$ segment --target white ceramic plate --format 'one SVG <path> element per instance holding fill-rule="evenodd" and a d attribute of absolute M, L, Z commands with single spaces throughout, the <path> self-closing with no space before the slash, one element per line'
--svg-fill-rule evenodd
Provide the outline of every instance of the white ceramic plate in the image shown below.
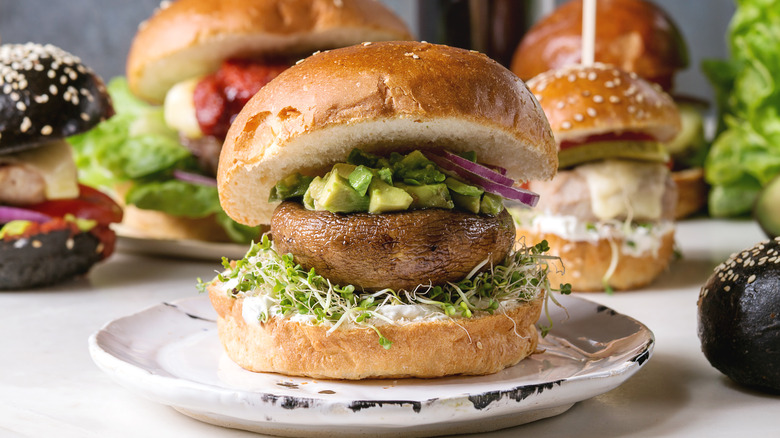
<path fill-rule="evenodd" d="M 188 239 L 175 240 L 171 239 L 157 239 L 134 236 L 121 229 L 114 229 L 117 233 L 117 250 L 124 253 L 149 255 L 201 260 L 214 260 L 219 261 L 223 256 L 232 260 L 243 258 L 249 248 L 248 244 L 225 243 L 211 242 Z"/>
<path fill-rule="evenodd" d="M 216 333 L 215 313 L 204 295 L 159 305 L 111 322 L 89 338 L 90 352 L 96 364 L 118 382 L 135 392 L 202 421 L 223 426 L 285 436 L 426 436 L 496 430 L 560 414 L 576 403 L 615 388 L 636 372 L 651 356 L 654 343 L 653 333 L 643 324 L 603 306 L 575 297 L 559 297 L 566 311 L 552 305 L 553 330 L 539 344 L 546 352 L 533 355 L 515 366 L 490 376 L 426 379 L 376 380 L 353 382 L 320 380 L 246 371 L 234 364 L 223 352 Z"/>

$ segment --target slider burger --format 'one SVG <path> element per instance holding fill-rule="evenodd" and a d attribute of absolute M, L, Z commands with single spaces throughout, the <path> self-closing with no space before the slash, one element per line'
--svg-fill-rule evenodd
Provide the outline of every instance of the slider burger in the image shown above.
<path fill-rule="evenodd" d="M 533 206 L 539 197 L 514 185 L 514 179 L 548 179 L 556 172 L 557 158 L 554 140 L 541 108 L 521 80 L 494 61 L 476 52 L 418 42 L 366 43 L 314 55 L 279 75 L 250 100 L 231 126 L 220 159 L 218 178 L 221 204 L 234 219 L 248 225 L 271 223 L 271 233 L 251 248 L 244 259 L 225 264 L 225 270 L 202 288 L 207 289 L 218 316 L 219 337 L 229 357 L 247 370 L 336 379 L 434 377 L 456 374 L 489 374 L 511 366 L 537 349 L 536 323 L 549 288 L 544 244 L 515 250 L 515 227 L 503 204 L 504 199 Z"/>
<path fill-rule="evenodd" d="M 109 256 L 114 248 L 115 236 L 108 224 L 122 220 L 121 208 L 107 196 L 92 188 L 78 184 L 76 168 L 70 147 L 63 138 L 88 130 L 113 114 L 111 102 L 101 79 L 75 56 L 51 45 L 9 44 L 0 46 L 0 289 L 23 289 L 53 284 L 85 273 L 97 262 Z"/>
<path fill-rule="evenodd" d="M 168 3 L 140 26 L 128 53 L 126 81 L 109 84 L 118 106 L 119 117 L 103 129 L 102 134 L 115 142 L 108 146 L 102 137 L 98 151 L 87 140 L 78 142 L 81 168 L 87 180 L 113 187 L 127 205 L 123 231 L 143 237 L 247 241 L 258 236 L 258 229 L 243 227 L 228 218 L 220 207 L 214 178 L 221 148 L 230 123 L 246 102 L 264 85 L 299 59 L 316 51 L 371 41 L 412 39 L 402 20 L 376 0 L 179 0 Z"/>
<path fill-rule="evenodd" d="M 642 0 L 598 0 L 594 46 L 594 58 L 596 62 L 613 65 L 626 71 L 635 73 L 644 79 L 658 84 L 667 92 L 672 93 L 675 73 L 688 67 L 689 60 L 687 48 L 681 32 L 670 16 L 654 2 Z M 579 63 L 582 52 L 582 0 L 573 0 L 565 3 L 535 24 L 525 35 L 515 51 L 511 67 L 512 71 L 526 81 L 541 73 Z M 704 182 L 702 167 L 707 150 L 707 143 L 704 138 L 702 111 L 707 105 L 694 97 L 675 96 L 682 124 L 679 134 L 664 144 L 672 157 L 673 177 L 678 185 L 678 202 L 675 216 L 679 218 L 688 216 L 702 209 L 706 201 L 708 190 Z"/>
<path fill-rule="evenodd" d="M 552 254 L 560 256 L 565 268 L 565 274 L 551 273 L 553 281 L 567 281 L 574 290 L 589 291 L 638 288 L 648 284 L 665 269 L 673 252 L 676 187 L 670 176 L 667 153 L 662 143 L 674 137 L 680 129 L 679 115 L 672 99 L 657 86 L 633 74 L 601 63 L 588 67 L 577 65 L 544 73 L 527 82 L 529 87 L 539 101 L 550 123 L 559 147 L 559 170 L 552 182 L 532 181 L 528 187 L 541 195 L 536 211 L 518 210 L 519 234 L 531 241 L 548 240 Z"/>

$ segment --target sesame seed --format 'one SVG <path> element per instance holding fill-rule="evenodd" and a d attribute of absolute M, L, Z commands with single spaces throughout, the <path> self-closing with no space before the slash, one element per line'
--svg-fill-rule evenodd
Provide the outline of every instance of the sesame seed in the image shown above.
<path fill-rule="evenodd" d="M 582 96 L 585 97 L 589 97 L 591 94 L 592 93 L 588 90 L 584 90 L 582 93 Z"/>
<path fill-rule="evenodd" d="M 630 105 L 629 107 L 628 105 L 627 111 L 631 114 L 635 113 L 636 112 L 636 108 L 632 105 Z"/>
<path fill-rule="evenodd" d="M 619 103 L 620 102 L 620 98 L 614 95 L 609 97 L 609 102 L 615 104 Z"/>
<path fill-rule="evenodd" d="M 31 125 L 32 125 L 30 120 L 29 117 L 24 117 L 20 127 L 21 132 L 25 133 L 26 132 L 30 129 Z"/>
<path fill-rule="evenodd" d="M 49 87 L 49 91 L 51 95 L 55 96 L 58 94 L 58 90 L 56 86 L 52 84 Z"/>
<path fill-rule="evenodd" d="M 53 129 L 50 125 L 46 125 L 41 128 L 41 134 L 45 136 L 49 135 L 52 133 Z"/>
<path fill-rule="evenodd" d="M 16 103 L 16 108 L 20 111 L 26 111 L 27 107 L 25 103 L 21 101 L 20 101 Z"/>
<path fill-rule="evenodd" d="M 561 125 L 562 129 L 567 129 L 565 130 L 571 129 L 572 125 L 570 122 L 566 121 L 564 121 Z"/>
<path fill-rule="evenodd" d="M 610 88 L 614 88 L 615 85 L 613 81 L 606 81 L 605 83 L 605 87 Z"/>
<path fill-rule="evenodd" d="M 364 46 L 368 46 L 372 44 L 372 42 L 363 42 L 362 45 Z"/>
<path fill-rule="evenodd" d="M 568 81 L 571 82 L 575 82 L 577 78 L 578 77 L 574 74 L 570 74 L 568 77 Z"/>
<path fill-rule="evenodd" d="M 586 111 L 587 115 L 591 117 L 596 117 L 597 115 L 597 113 L 595 109 L 591 108 L 587 108 Z"/>
<path fill-rule="evenodd" d="M 754 274 L 750 276 L 747 281 L 748 284 L 752 284 L 755 280 L 756 278 L 756 274 L 755 276 Z"/>
<path fill-rule="evenodd" d="M 89 115 L 86 113 L 82 112 L 81 114 L 80 112 L 80 118 L 85 121 L 89 121 L 90 119 Z"/>
<path fill-rule="evenodd" d="M 556 105 L 556 108 L 559 109 L 563 109 L 565 106 L 565 102 L 563 101 L 558 101 Z"/>
<path fill-rule="evenodd" d="M 42 242 L 39 240 L 33 240 L 31 243 L 33 248 L 41 248 L 42 246 Z"/>
<path fill-rule="evenodd" d="M 732 288 L 728 285 L 726 285 L 723 289 L 725 290 L 723 291 L 729 292 L 731 289 Z"/>
<path fill-rule="evenodd" d="M 604 100 L 602 96 L 600 95 L 596 95 L 593 97 L 593 101 L 596 103 L 602 103 Z"/>
<path fill-rule="evenodd" d="M 598 76 L 597 75 L 595 72 L 590 72 L 587 76 L 588 80 L 592 81 L 596 80 Z"/>
<path fill-rule="evenodd" d="M 578 113 L 576 113 L 573 117 L 575 121 L 580 122 L 582 122 L 584 118 L 582 114 Z"/>

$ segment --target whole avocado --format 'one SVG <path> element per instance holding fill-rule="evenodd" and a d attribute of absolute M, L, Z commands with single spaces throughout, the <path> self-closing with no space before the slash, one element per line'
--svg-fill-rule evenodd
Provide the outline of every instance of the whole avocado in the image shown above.
<path fill-rule="evenodd" d="M 780 393 L 780 313 L 780 237 L 770 241 L 762 242 L 749 249 L 734 254 L 726 261 L 717 267 L 701 290 L 698 302 L 698 332 L 704 354 L 713 366 L 737 383 L 765 392 Z"/>

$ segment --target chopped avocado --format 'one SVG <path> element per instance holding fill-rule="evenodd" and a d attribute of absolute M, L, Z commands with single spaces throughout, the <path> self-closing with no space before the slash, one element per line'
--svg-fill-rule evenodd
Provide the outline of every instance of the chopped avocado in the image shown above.
<path fill-rule="evenodd" d="M 410 209 L 439 208 L 450 209 L 454 208 L 454 204 L 451 198 L 450 193 L 446 185 L 442 183 L 438 184 L 430 184 L 414 186 L 396 182 L 395 186 L 404 190 L 411 195 L 413 200 L 409 207 Z"/>
<path fill-rule="evenodd" d="M 325 184 L 325 180 L 320 177 L 315 177 L 311 182 L 303 197 L 303 203 L 306 208 L 310 210 L 315 210 L 315 201 L 319 196 Z"/>
<path fill-rule="evenodd" d="M 403 189 L 392 186 L 378 179 L 373 179 L 368 190 L 370 196 L 370 200 L 368 208 L 368 213 L 380 213 L 394 211 L 407 210 L 413 201 L 413 197 Z"/>
<path fill-rule="evenodd" d="M 24 220 L 13 220 L 9 222 L 0 227 L 0 239 L 1 239 L 7 236 L 16 236 L 24 234 L 24 233 L 27 228 L 32 222 Z"/>
<path fill-rule="evenodd" d="M 451 177 L 446 177 L 445 183 L 451 192 L 466 196 L 480 197 L 484 191 L 480 188 L 472 185 L 467 184 Z"/>
<path fill-rule="evenodd" d="M 669 159 L 669 154 L 663 144 L 655 141 L 598 141 L 564 149 L 559 152 L 559 168 L 563 169 L 569 167 L 591 161 L 595 161 L 610 158 L 621 158 L 666 163 Z"/>
<path fill-rule="evenodd" d="M 775 177 L 760 192 L 753 209 L 753 214 L 763 231 L 771 238 L 780 236 L 780 177 Z"/>
<path fill-rule="evenodd" d="M 312 197 L 314 210 L 325 210 L 336 213 L 345 213 L 363 211 L 369 208 L 369 197 L 365 195 L 360 195 L 349 183 L 348 179 L 342 176 L 336 168 L 326 175 L 323 184 L 317 195 Z"/>
<path fill-rule="evenodd" d="M 490 193 L 485 193 L 482 197 L 480 205 L 479 213 L 488 215 L 493 216 L 500 214 L 503 209 L 503 203 L 501 197 Z"/>
<path fill-rule="evenodd" d="M 367 166 L 359 165 L 349 174 L 348 179 L 350 184 L 356 191 L 362 195 L 365 195 L 367 191 L 373 177 L 373 173 Z"/>
<path fill-rule="evenodd" d="M 279 201 L 303 196 L 306 192 L 313 178 L 308 176 L 301 175 L 299 172 L 294 174 L 290 175 L 278 182 L 272 189 L 269 198 L 269 202 Z"/>
<path fill-rule="evenodd" d="M 480 212 L 481 202 L 481 196 L 472 196 L 464 195 L 451 191 L 451 195 L 454 202 L 455 207 L 473 213 L 477 214 Z"/>

